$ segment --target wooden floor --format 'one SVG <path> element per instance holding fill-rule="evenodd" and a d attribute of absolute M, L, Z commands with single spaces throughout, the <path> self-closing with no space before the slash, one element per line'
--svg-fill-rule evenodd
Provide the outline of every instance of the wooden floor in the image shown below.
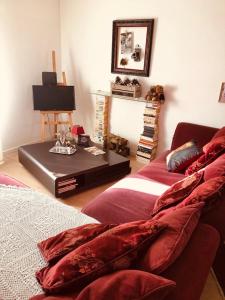
<path fill-rule="evenodd" d="M 31 174 L 18 162 L 17 151 L 12 151 L 4 154 L 4 163 L 0 167 L 0 172 L 11 176 L 21 181 L 30 187 L 31 187 L 46 194 L 51 195 L 49 191 Z M 59 199 L 57 200 L 61 201 L 78 209 L 81 209 L 85 204 L 107 188 L 113 184 L 113 182 L 102 185 L 98 187 L 89 190 L 76 195 L 70 197 L 65 200 Z M 209 275 L 206 285 L 201 297 L 201 300 L 224 300 L 225 298 L 223 297 L 219 287 L 214 277 L 212 271 Z M 133 158 L 131 158 L 132 173 L 135 173 L 139 169 L 144 166 L 142 163 L 138 162 Z"/>

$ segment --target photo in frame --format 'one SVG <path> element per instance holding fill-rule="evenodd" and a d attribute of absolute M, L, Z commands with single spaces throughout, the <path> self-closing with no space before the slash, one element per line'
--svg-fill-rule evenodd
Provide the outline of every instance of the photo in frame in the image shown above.
<path fill-rule="evenodd" d="M 111 72 L 114 73 L 149 77 L 152 42 L 153 35 L 154 19 L 139 19 L 137 20 L 117 20 L 113 21 L 112 48 L 112 53 Z"/>
<path fill-rule="evenodd" d="M 221 86 L 220 94 L 219 98 L 219 102 L 221 102 L 225 103 L 225 82 L 223 82 Z"/>

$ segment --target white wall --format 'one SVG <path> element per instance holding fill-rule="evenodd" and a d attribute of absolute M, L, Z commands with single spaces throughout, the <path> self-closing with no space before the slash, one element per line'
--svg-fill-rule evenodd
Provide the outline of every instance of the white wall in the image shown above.
<path fill-rule="evenodd" d="M 60 70 L 60 25 L 59 0 L 22 0 L 18 1 L 12 0 L 0 0 L 0 26 L 1 30 L 0 43 L 1 52 L 0 55 L 0 82 L 1 86 L 0 91 L 1 106 L 0 109 L 1 115 L 0 122 L 2 138 L 2 144 L 3 150 L 9 149 L 25 143 L 29 143 L 40 138 L 40 132 L 39 113 L 33 111 L 32 94 L 32 84 L 41 84 L 41 71 L 52 71 L 51 58 L 51 50 L 55 49 L 58 60 L 58 66 Z"/>
<path fill-rule="evenodd" d="M 225 0 L 219 0 L 173 0 L 169 2 L 162 0 L 113 0 L 108 1 L 102 0 L 61 0 L 61 35 L 62 67 L 66 70 L 70 81 L 75 83 L 77 100 L 77 111 L 75 115 L 76 123 L 82 123 L 88 132 L 93 133 L 93 117 L 94 103 L 93 98 L 89 93 L 90 91 L 100 89 L 109 91 L 110 81 L 116 77 L 111 72 L 111 55 L 112 21 L 118 19 L 155 18 L 155 25 L 151 64 L 150 78 L 140 78 L 146 88 L 155 84 L 161 84 L 165 86 L 166 100 L 162 110 L 160 128 L 160 151 L 170 145 L 172 134 L 176 125 L 180 121 L 187 121 L 217 127 L 224 125 L 225 117 L 225 104 L 217 102 L 221 84 L 225 79 L 224 57 L 225 53 Z M 142 119 L 143 104 L 114 99 L 112 104 L 111 125 L 113 131 L 130 139 L 133 151 L 143 126 Z"/>

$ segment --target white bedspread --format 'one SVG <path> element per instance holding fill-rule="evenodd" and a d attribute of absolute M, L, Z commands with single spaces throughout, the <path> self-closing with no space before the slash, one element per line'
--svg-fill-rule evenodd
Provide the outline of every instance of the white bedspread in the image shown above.
<path fill-rule="evenodd" d="M 46 265 L 37 247 L 37 242 L 45 239 L 67 229 L 89 223 L 99 223 L 95 219 L 91 218 L 71 207 L 63 204 L 53 198 L 27 188 L 17 188 L 0 185 L 0 300 L 15 300 L 26 299 L 37 294 L 42 293 L 41 289 L 35 278 L 35 272 Z"/>

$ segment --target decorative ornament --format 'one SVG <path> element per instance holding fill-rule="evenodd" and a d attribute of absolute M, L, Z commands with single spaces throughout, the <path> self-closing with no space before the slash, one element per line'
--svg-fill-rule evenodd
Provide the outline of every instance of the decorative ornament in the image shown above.
<path fill-rule="evenodd" d="M 120 65 L 124 66 L 128 64 L 128 59 L 126 58 L 122 58 L 120 61 Z"/>
<path fill-rule="evenodd" d="M 146 100 L 148 101 L 159 102 L 163 103 L 165 100 L 163 88 L 163 86 L 159 85 L 155 85 L 157 86 L 152 86 L 145 97 Z"/>

